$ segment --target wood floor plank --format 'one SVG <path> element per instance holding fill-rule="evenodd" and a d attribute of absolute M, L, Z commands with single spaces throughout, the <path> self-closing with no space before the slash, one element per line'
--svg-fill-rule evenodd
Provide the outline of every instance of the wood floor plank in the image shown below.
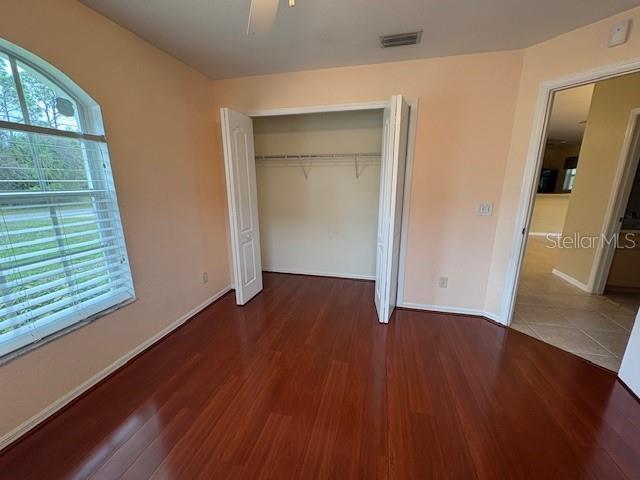
<path fill-rule="evenodd" d="M 358 479 L 418 478 L 457 479 L 598 478 L 640 479 L 640 404 L 611 374 L 569 353 L 478 318 L 397 309 L 389 326 L 377 323 L 371 282 L 341 279 L 274 274 L 264 274 L 264 291 L 245 306 L 237 308 L 232 295 L 227 295 L 28 436 L 0 454 L 0 479 L 72 478 L 182 478 L 259 479 L 307 478 Z"/>

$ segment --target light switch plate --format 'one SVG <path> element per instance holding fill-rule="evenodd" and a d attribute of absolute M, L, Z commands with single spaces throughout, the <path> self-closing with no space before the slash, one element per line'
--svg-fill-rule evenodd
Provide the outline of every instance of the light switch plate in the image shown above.
<path fill-rule="evenodd" d="M 493 210 L 493 204 L 490 202 L 481 202 L 478 206 L 476 212 L 477 216 L 492 216 Z"/>
<path fill-rule="evenodd" d="M 631 20 L 629 19 L 625 19 L 615 24 L 611 30 L 608 45 L 608 47 L 614 47 L 623 44 L 627 41 Z"/>

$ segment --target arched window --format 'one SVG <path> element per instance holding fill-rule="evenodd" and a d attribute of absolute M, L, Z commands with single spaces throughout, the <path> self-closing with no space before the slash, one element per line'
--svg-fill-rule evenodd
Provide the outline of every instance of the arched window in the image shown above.
<path fill-rule="evenodd" d="M 8 354 L 93 318 L 134 298 L 134 293 L 99 106 L 84 92 L 61 72 L 25 51 L 6 42 L 0 42 L 0 356 Z"/>

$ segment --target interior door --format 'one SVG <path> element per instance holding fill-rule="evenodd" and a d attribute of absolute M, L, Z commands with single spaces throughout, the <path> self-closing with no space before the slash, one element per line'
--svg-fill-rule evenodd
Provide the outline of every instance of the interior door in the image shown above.
<path fill-rule="evenodd" d="M 387 323 L 395 307 L 397 294 L 401 227 L 408 135 L 409 113 L 409 106 L 401 95 L 394 95 L 391 100 L 390 107 L 384 111 L 379 214 L 378 223 L 375 298 L 376 309 L 381 323 Z"/>
<path fill-rule="evenodd" d="M 221 120 L 230 222 L 232 252 L 236 299 L 237 305 L 244 305 L 263 289 L 257 198 L 256 173 L 252 121 L 250 117 L 226 108 L 221 108 Z"/>

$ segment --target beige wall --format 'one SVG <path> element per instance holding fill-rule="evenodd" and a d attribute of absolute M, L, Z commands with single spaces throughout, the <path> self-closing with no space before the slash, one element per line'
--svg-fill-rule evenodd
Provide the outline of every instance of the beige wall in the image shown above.
<path fill-rule="evenodd" d="M 226 106 L 241 111 L 286 107 L 386 100 L 398 93 L 419 100 L 419 105 L 409 224 L 405 300 L 413 303 L 475 309 L 483 309 L 498 209 L 493 217 L 475 216 L 477 203 L 487 201 L 498 204 L 507 154 L 520 73 L 522 51 L 503 52 L 271 75 L 216 81 L 212 85 L 212 95 L 217 106 Z M 449 289 L 437 288 L 438 278 L 441 274 L 449 277 Z"/>
<path fill-rule="evenodd" d="M 355 159 L 317 159 L 312 162 L 306 178 L 298 162 L 284 162 L 276 159 L 258 160 L 257 165 L 257 178 L 262 264 L 264 270 L 286 272 L 363 277 L 375 277 L 380 169 L 380 157 L 360 160 L 360 176 L 356 178 Z M 257 155 L 362 153 L 380 153 L 382 138 L 382 110 L 370 110 L 334 113 L 258 118 L 254 120 L 255 151 Z"/>
<path fill-rule="evenodd" d="M 592 70 L 596 68 L 640 57 L 640 36 L 636 30 L 632 31 L 626 44 L 613 48 L 607 48 L 606 44 L 610 29 L 620 19 L 631 18 L 635 26 L 640 25 L 640 7 L 590 25 L 529 48 L 525 50 L 519 91 L 507 164 L 505 170 L 505 180 L 500 201 L 500 210 L 492 256 L 485 308 L 489 312 L 499 313 L 502 307 L 506 285 L 509 262 L 513 255 L 513 245 L 514 235 L 522 226 L 516 224 L 527 154 L 533 126 L 534 113 L 539 90 L 542 82 Z"/>
<path fill-rule="evenodd" d="M 537 194 L 535 200 L 530 229 L 530 233 L 562 233 L 568 208 L 570 203 L 571 194 Z"/>
<path fill-rule="evenodd" d="M 586 129 L 579 158 L 577 173 L 565 224 L 563 235 L 571 237 L 598 237 L 606 228 L 606 211 L 614 186 L 615 174 L 620 163 L 623 143 L 632 108 L 640 107 L 640 74 L 633 74 L 599 82 L 595 86 Z M 594 264 L 596 250 L 594 244 L 586 248 L 560 249 L 555 268 L 584 284 L 588 284 Z"/>
<path fill-rule="evenodd" d="M 0 367 L 0 438 L 5 434 L 93 376 L 229 284 L 225 222 L 224 182 L 214 139 L 214 114 L 210 104 L 210 83 L 204 76 L 144 42 L 137 37 L 78 3 L 70 0 L 13 0 L 1 2 L 0 36 L 40 56 L 64 72 L 89 93 L 101 105 L 138 301 Z M 209 283 L 202 285 L 200 281 L 203 270 L 209 271 Z"/>

